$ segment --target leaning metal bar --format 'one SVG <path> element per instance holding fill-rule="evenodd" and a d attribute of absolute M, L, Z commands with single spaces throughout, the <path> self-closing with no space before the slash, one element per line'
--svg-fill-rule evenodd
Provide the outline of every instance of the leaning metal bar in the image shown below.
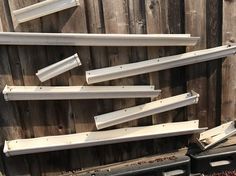
<path fill-rule="evenodd" d="M 208 49 L 202 50 L 171 56 L 154 59 L 149 60 L 145 61 L 121 65 L 110 67 L 87 71 L 86 74 L 86 79 L 88 84 L 91 84 L 121 78 L 137 75 L 151 72 L 163 70 L 172 68 L 191 64 L 208 61 L 215 59 L 224 57 L 230 55 L 232 55 L 236 53 L 236 46 L 232 46 L 227 45 Z"/>
<path fill-rule="evenodd" d="M 187 93 L 155 101 L 141 105 L 116 111 L 100 115 L 94 117 L 97 129 L 101 129 L 112 126 L 122 123 L 137 119 L 151 115 L 167 111 L 181 107 L 197 103 L 200 95 L 192 91 L 191 93 Z"/>
<path fill-rule="evenodd" d="M 21 23 L 35 19 L 51 14 L 57 12 L 70 8 L 80 5 L 78 0 L 46 0 L 41 2 L 16 10 L 12 11 L 14 12 L 12 13 L 15 18 L 17 22 L 17 23 Z"/>
<path fill-rule="evenodd" d="M 193 121 L 179 122 L 162 124 L 140 127 L 134 127 L 117 129 L 113 130 L 93 132 L 87 132 L 74 134 L 54 136 L 49 136 L 36 138 L 26 139 L 20 139 L 8 141 L 5 141 L 4 152 L 7 156 L 26 154 L 53 151 L 77 148 L 93 146 L 131 141 L 143 140 L 147 139 L 160 138 L 173 136 L 191 134 L 200 132 L 205 130 L 207 128 L 199 128 L 199 123 L 198 119 Z"/>

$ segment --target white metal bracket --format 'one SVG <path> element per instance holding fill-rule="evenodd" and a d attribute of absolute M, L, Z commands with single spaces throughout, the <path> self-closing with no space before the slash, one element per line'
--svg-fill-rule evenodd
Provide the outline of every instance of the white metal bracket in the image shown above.
<path fill-rule="evenodd" d="M 102 99 L 125 98 L 139 98 L 152 97 L 156 97 L 160 94 L 161 90 L 153 90 L 156 88 L 153 86 L 8 86 L 6 85 L 3 91 L 4 97 L 6 101 L 21 100 L 53 100 L 76 99 Z"/>
<path fill-rule="evenodd" d="M 35 19 L 51 14 L 57 12 L 70 8 L 80 5 L 78 0 L 46 0 L 23 8 L 22 9 L 14 10 L 12 13 L 16 20 L 18 24 L 21 23 Z"/>
<path fill-rule="evenodd" d="M 101 129 L 112 126 L 129 121 L 134 120 L 147 116 L 167 111 L 178 108 L 197 103 L 200 95 L 195 92 L 193 90 L 192 92 L 183 94 L 155 101 L 141 105 L 116 111 L 100 115 L 94 117 L 97 129 Z"/>
<path fill-rule="evenodd" d="M 45 45 L 68 46 L 180 46 L 195 45 L 199 39 L 199 37 L 191 37 L 190 34 L 97 34 L 75 33 L 44 33 L 10 32 L 0 32 L 0 44 L 3 45 Z"/>
<path fill-rule="evenodd" d="M 211 147 L 212 147 L 218 143 L 226 139 L 231 136 L 236 134 L 236 123 L 235 121 L 231 121 L 231 122 L 226 123 L 219 126 L 206 131 L 202 133 L 200 133 L 200 136 L 198 140 L 197 138 L 197 143 L 203 151 L 204 150 L 205 150 Z"/>
<path fill-rule="evenodd" d="M 52 78 L 56 76 L 74 68 L 78 66 L 82 65 L 80 60 L 78 56 L 78 54 L 74 54 L 74 55 L 67 58 L 63 60 L 46 67 L 42 69 L 38 70 L 38 72 L 36 74 L 41 82 L 43 82 Z"/>
<path fill-rule="evenodd" d="M 135 141 L 148 139 L 161 138 L 173 136 L 184 135 L 198 133 L 205 130 L 207 128 L 199 128 L 199 120 L 193 120 L 195 121 L 178 122 L 161 124 L 149 126 L 124 128 L 105 131 L 91 132 L 87 132 L 74 134 L 54 136 L 49 136 L 36 138 L 26 139 L 20 139 L 8 141 L 5 141 L 4 149 L 3 152 L 8 156 L 27 154 L 34 153 L 53 151 L 69 149 L 85 147 L 102 145 L 109 144 L 118 143 L 130 141 Z"/>
<path fill-rule="evenodd" d="M 197 63 L 208 61 L 219 58 L 225 57 L 229 55 L 232 55 L 236 53 L 236 46 L 232 46 L 227 45 L 208 49 L 202 50 L 171 56 L 165 57 L 139 62 L 116 66 L 98 69 L 94 70 L 86 71 L 86 79 L 88 84 L 91 84 L 121 78 L 137 75 L 151 72 L 163 70 L 176 67 Z"/>

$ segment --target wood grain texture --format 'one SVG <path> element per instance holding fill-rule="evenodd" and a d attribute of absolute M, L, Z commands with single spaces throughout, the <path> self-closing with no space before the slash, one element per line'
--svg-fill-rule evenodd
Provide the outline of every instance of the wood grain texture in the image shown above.
<path fill-rule="evenodd" d="M 129 17 L 128 4 L 128 0 L 116 0 L 118 1 L 102 0 L 103 10 L 103 15 L 104 21 L 105 33 L 118 33 L 125 34 L 130 33 L 129 26 Z M 131 62 L 130 58 L 131 54 L 131 47 L 107 47 L 107 59 L 109 63 L 109 66 L 124 64 Z M 114 145 L 110 148 L 109 153 L 110 156 L 112 155 L 112 157 L 107 157 L 107 164 L 115 161 L 121 161 L 126 160 L 130 157 L 132 157 L 133 146 L 130 145 L 130 143 L 124 143 L 124 145 L 120 144 Z M 117 100 L 112 100 L 112 110 L 116 110 L 125 108 L 135 106 L 135 99 L 121 99 Z M 132 77 L 130 78 L 118 79 L 110 82 L 111 85 L 134 85 L 134 78 Z M 114 128 L 137 126 L 138 122 L 137 120 L 117 125 Z M 116 151 L 122 151 L 118 153 Z"/>
<path fill-rule="evenodd" d="M 18 110 L 17 105 L 14 103 L 5 102 L 2 93 L 0 96 L 0 149 L 3 149 L 4 141 L 10 139 L 23 138 L 25 137 L 21 122 L 20 114 Z M 24 175 L 30 175 L 29 165 L 26 159 L 22 156 L 18 157 L 10 158 L 5 157 L 2 152 L 1 156 L 0 167 L 0 174 L 7 175 L 11 176 L 19 174 Z M 10 65 L 8 52 L 7 47 L 3 46 L 0 49 L 0 93 L 6 84 L 13 85 L 14 83 L 12 75 L 11 65 Z M 0 19 L 0 27 L 1 31 L 9 31 L 8 20 L 6 13 L 1 13 Z M 0 3 L 0 10 L 6 9 L 5 5 L 2 0 Z"/>
<path fill-rule="evenodd" d="M 183 1 L 169 1 L 151 0 L 147 0 L 145 5 L 146 9 L 147 33 L 166 33 L 173 34 L 184 33 L 184 22 L 182 17 L 183 15 Z M 150 74 L 150 83 L 154 85 L 162 90 L 161 96 L 157 98 L 165 98 L 176 95 L 185 91 L 185 86 L 184 81 L 186 80 L 182 76 L 185 72 L 184 68 L 174 68 L 176 69 L 171 69 L 153 73 Z M 151 59 L 159 57 L 178 54 L 184 52 L 184 47 L 148 47 L 148 58 Z M 174 110 L 167 112 L 159 114 L 153 116 L 153 124 L 175 121 L 180 121 L 184 119 L 184 108 Z M 159 142 L 159 140 L 155 143 L 161 143 L 158 150 L 166 150 L 160 146 L 163 146 L 166 141 L 164 139 L 163 142 Z"/>
<path fill-rule="evenodd" d="M 73 123 L 70 125 L 74 125 L 75 132 L 77 133 L 79 132 L 92 131 L 96 130 L 93 117 L 96 115 L 97 109 L 97 100 L 76 100 L 71 102 L 72 107 L 71 110 L 71 118 L 73 118 Z M 80 33 L 88 33 L 88 25 L 86 13 L 87 8 L 84 0 L 79 0 L 80 5 L 73 9 L 68 9 L 70 13 L 69 12 L 66 19 L 64 19 L 64 26 L 61 22 L 61 32 Z M 89 47 L 71 47 L 71 50 L 78 53 L 80 59 L 82 64 L 82 66 L 77 69 L 74 69 L 70 71 L 69 85 L 86 85 L 85 76 L 85 71 L 91 69 L 92 65 L 92 61 L 90 49 Z M 70 153 L 71 160 L 70 161 L 72 169 L 78 169 L 88 167 L 99 164 L 99 160 L 97 157 L 97 149 L 92 147 L 90 148 L 84 148 L 76 150 L 72 150 Z M 61 12 L 61 18 L 64 17 L 66 12 Z M 65 50 L 69 50 L 69 46 L 68 48 Z"/>
<path fill-rule="evenodd" d="M 221 103 L 221 91 L 221 70 L 222 60 L 218 59 L 220 60 L 217 60 L 211 61 L 207 63 L 207 75 L 208 83 L 207 81 L 208 86 L 207 93 L 208 105 L 208 109 L 207 122 L 208 128 L 212 128 L 220 124 L 221 108 L 220 109 Z M 207 1 L 206 2 L 206 16 L 209 18 L 206 18 L 207 42 L 207 48 L 211 48 L 213 47 L 220 46 L 221 44 L 221 40 L 222 40 L 219 36 L 223 35 L 222 34 L 222 1 L 209 0 Z"/>
<path fill-rule="evenodd" d="M 236 114 L 236 97 L 235 93 L 236 87 L 236 75 L 235 77 L 236 69 L 236 56 L 231 56 L 226 58 L 223 62 L 222 67 L 222 96 L 221 117 L 221 122 L 223 123 L 231 120 L 235 120 Z M 236 18 L 235 20 L 236 12 L 236 1 L 230 1 L 224 0 L 223 3 L 223 23 L 222 40 L 223 44 L 226 44 L 230 42 L 236 43 Z"/>
<path fill-rule="evenodd" d="M 146 25 L 145 6 L 145 1 L 130 0 L 128 1 L 129 9 L 128 7 L 129 13 L 129 30 L 131 34 L 145 34 L 146 32 Z M 147 48 L 145 47 L 132 47 L 131 50 L 130 63 L 142 61 L 147 60 Z M 148 85 L 149 83 L 149 74 L 142 74 L 144 75 L 139 75 L 134 77 L 134 84 L 139 85 L 137 84 L 144 85 Z M 152 124 L 152 122 L 151 117 L 146 117 L 138 120 L 138 124 L 141 125 L 148 125 Z M 144 104 L 150 102 L 150 99 L 136 99 L 136 104 Z"/>
<path fill-rule="evenodd" d="M 198 104 L 194 106 L 191 106 L 187 108 L 187 116 L 188 120 L 197 119 L 201 120 L 200 121 L 200 126 L 207 126 L 207 114 L 208 116 L 207 109 L 208 100 L 207 97 L 207 91 L 208 87 L 206 75 L 207 75 L 207 64 L 205 63 L 199 63 L 201 64 L 196 64 L 189 66 L 188 65 L 186 69 L 187 86 L 187 90 L 193 90 L 199 93 L 200 94 L 200 98 Z M 206 48 L 206 0 L 201 0 L 197 1 L 191 0 L 185 0 L 185 33 L 189 33 L 193 36 L 197 36 L 201 38 L 198 43 L 198 44 L 192 47 L 187 47 L 187 51 L 199 50 L 202 49 Z"/>
<path fill-rule="evenodd" d="M 104 15 L 105 31 L 107 33 L 129 33 L 128 5 L 128 1 L 126 0 L 120 0 L 114 1 L 104 0 L 103 3 L 103 11 Z M 123 64 L 129 63 L 130 49 L 129 47 L 111 47 L 107 48 L 107 55 L 109 62 L 110 66 L 118 65 Z M 121 100 L 114 100 L 113 102 L 113 106 L 114 110 L 122 109 L 122 108 L 134 106 L 135 104 L 135 100 L 133 99 L 123 99 Z M 111 80 L 111 85 L 133 85 L 134 83 L 134 79 L 132 78 L 126 78 L 124 79 L 120 79 L 112 81 Z M 125 124 L 118 125 L 117 127 L 131 126 L 135 126 L 137 125 L 137 121 L 133 121 Z"/>
<path fill-rule="evenodd" d="M 46 123 L 48 128 L 48 132 L 52 135 L 56 135 L 69 134 L 73 131 L 74 133 L 73 126 L 73 121 L 70 115 L 71 107 L 70 101 L 47 101 L 46 105 L 48 108 L 47 115 L 48 113 L 48 118 L 46 119 Z M 55 175 L 60 173 L 70 167 L 70 155 L 69 151 L 64 151 L 60 152 L 47 153 L 40 156 L 40 162 L 42 166 L 40 171 L 46 175 L 50 175 L 54 174 Z M 68 16 L 72 15 L 70 11 L 65 10 L 65 11 L 57 13 L 52 14 L 44 17 L 40 19 L 41 25 L 41 32 L 61 32 L 62 25 L 68 20 Z M 47 46 L 43 47 L 45 54 L 44 59 L 44 63 L 40 65 L 43 68 L 48 65 L 55 63 L 71 55 L 76 54 L 68 47 L 60 47 Z M 50 85 L 63 86 L 69 86 L 69 81 L 70 73 L 66 72 L 46 82 L 46 84 Z M 43 164 L 43 163 L 47 162 L 47 165 Z"/>
<path fill-rule="evenodd" d="M 183 27 L 184 22 L 182 18 L 181 9 L 182 11 L 183 1 L 168 1 L 150 0 L 145 1 L 146 13 L 147 29 L 147 33 L 152 34 L 152 33 L 171 34 L 178 34 L 184 32 Z M 179 93 L 183 93 L 184 89 L 181 83 L 175 81 L 178 79 L 179 75 L 183 74 L 184 69 L 178 69 L 166 70 L 150 74 L 150 83 L 155 85 L 162 90 L 162 95 L 158 98 L 164 98 L 172 96 Z M 159 57 L 178 54 L 184 52 L 184 47 L 148 47 L 148 58 L 151 59 Z M 153 123 L 157 123 L 170 122 L 174 119 L 176 114 L 178 114 L 178 110 L 176 111 L 172 111 L 153 116 Z M 174 86 L 178 86 L 178 88 L 172 87 Z"/>
<path fill-rule="evenodd" d="M 162 14 L 161 8 L 162 6 L 167 4 L 167 1 L 162 1 L 162 3 L 158 0 L 146 0 L 145 3 L 146 18 L 147 34 L 164 33 L 168 32 L 166 31 L 161 30 L 163 29 L 161 25 L 166 25 L 166 18 L 164 18 L 161 21 L 162 15 L 166 15 L 166 10 L 165 8 Z M 160 57 L 164 55 L 164 48 L 162 47 L 148 47 L 147 49 L 148 55 L 148 59 L 151 59 Z M 159 89 L 161 88 L 160 83 L 160 72 L 154 72 L 149 74 L 150 80 L 150 84 L 155 85 L 155 87 Z M 153 115 L 152 118 L 152 123 L 155 124 L 162 122 L 161 118 L 163 118 L 161 116 L 157 115 Z M 170 73 L 169 71 L 165 71 L 164 75 L 167 81 L 170 80 Z M 168 95 L 169 94 L 168 85 L 165 91 L 162 90 L 162 97 L 166 94 Z M 160 98 L 162 98 L 161 97 L 157 97 Z"/>

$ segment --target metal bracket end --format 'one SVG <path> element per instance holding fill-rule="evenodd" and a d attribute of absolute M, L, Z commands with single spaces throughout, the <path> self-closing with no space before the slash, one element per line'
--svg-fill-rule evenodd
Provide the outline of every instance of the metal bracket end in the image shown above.
<path fill-rule="evenodd" d="M 235 50 L 234 54 L 232 55 L 236 55 L 236 43 L 233 43 L 229 42 L 227 46 L 227 48 L 234 48 Z"/>
<path fill-rule="evenodd" d="M 197 104 L 199 100 L 200 95 L 196 92 L 193 90 L 191 90 L 191 96 L 195 96 L 196 97 L 195 102 Z"/>
<path fill-rule="evenodd" d="M 75 56 L 74 57 L 78 63 L 78 66 L 81 66 L 82 64 L 81 59 L 80 61 L 79 57 L 77 53 L 73 55 Z"/>
<path fill-rule="evenodd" d="M 89 71 L 88 71 L 85 72 L 86 81 L 88 85 L 93 84 L 93 81 L 91 84 L 90 79 L 89 77 L 90 73 Z"/>
<path fill-rule="evenodd" d="M 6 156 L 9 157 L 10 155 L 8 151 L 9 151 L 8 146 L 8 142 L 6 140 L 4 143 L 3 154 L 4 152 Z"/>
<path fill-rule="evenodd" d="M 9 87 L 10 86 L 6 85 L 5 86 L 2 92 L 2 93 L 4 97 L 5 101 L 8 101 L 8 97 L 7 94 Z"/>

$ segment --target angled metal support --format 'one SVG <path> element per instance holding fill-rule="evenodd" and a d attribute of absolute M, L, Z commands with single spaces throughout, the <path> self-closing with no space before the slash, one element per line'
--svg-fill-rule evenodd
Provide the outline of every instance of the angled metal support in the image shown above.
<path fill-rule="evenodd" d="M 153 90 L 156 88 L 153 86 L 8 86 L 6 85 L 3 91 L 4 97 L 6 101 L 21 100 L 53 100 L 76 99 L 102 99 L 125 98 L 139 98 L 152 97 L 156 97 L 160 94 L 161 90 Z"/>
<path fill-rule="evenodd" d="M 57 12 L 70 8 L 80 5 L 78 0 L 46 0 L 23 8 L 22 9 L 14 10 L 12 13 L 12 14 L 15 18 L 18 24 L 21 23 L 35 19 L 51 14 Z"/>
<path fill-rule="evenodd" d="M 226 123 L 219 126 L 206 131 L 200 134 L 200 136 L 198 140 L 197 138 L 197 143 L 202 150 L 205 150 L 212 147 L 218 143 L 236 134 L 236 121 L 232 121 L 227 123 Z"/>
<path fill-rule="evenodd" d="M 44 152 L 61 150 L 77 148 L 85 147 L 102 145 L 107 144 L 119 143 L 129 141 L 145 140 L 146 139 L 160 138 L 174 136 L 190 134 L 197 133 L 205 130 L 207 128 L 199 128 L 199 123 L 198 119 L 193 121 L 179 122 L 162 124 L 149 126 L 124 128 L 112 130 L 105 131 L 91 132 L 87 132 L 74 134 L 54 136 L 41 137 L 37 138 L 25 139 L 20 139 L 9 141 L 5 141 L 4 152 L 7 156 L 19 155 L 26 154 Z"/>
<path fill-rule="evenodd" d="M 197 103 L 199 98 L 199 94 L 198 94 L 193 91 L 192 92 L 183 94 L 155 101 L 141 105 L 116 111 L 100 115 L 94 117 L 97 129 L 101 129 L 112 126 L 122 123 L 141 118 L 147 116 L 167 111 L 178 108 Z"/>
<path fill-rule="evenodd" d="M 40 45 L 73 46 L 180 46 L 195 45 L 199 39 L 199 37 L 192 37 L 188 34 L 97 34 L 75 33 L 38 33 L 16 32 L 0 32 L 0 45 Z"/>
<path fill-rule="evenodd" d="M 61 74 L 78 66 L 82 65 L 80 60 L 78 56 L 78 54 L 74 54 L 74 55 L 67 58 L 63 60 L 46 67 L 42 69 L 38 70 L 38 72 L 36 74 L 41 82 L 43 82 Z"/>
<path fill-rule="evenodd" d="M 191 64 L 203 62 L 213 60 L 219 58 L 225 57 L 229 55 L 232 55 L 236 53 L 236 46 L 224 45 L 226 46 L 222 46 L 209 49 L 202 50 L 171 56 L 154 59 L 149 60 L 145 61 L 122 65 L 92 70 L 86 72 L 86 79 L 88 84 L 91 84 L 121 78 L 152 72 L 157 71 L 183 66 Z"/>

